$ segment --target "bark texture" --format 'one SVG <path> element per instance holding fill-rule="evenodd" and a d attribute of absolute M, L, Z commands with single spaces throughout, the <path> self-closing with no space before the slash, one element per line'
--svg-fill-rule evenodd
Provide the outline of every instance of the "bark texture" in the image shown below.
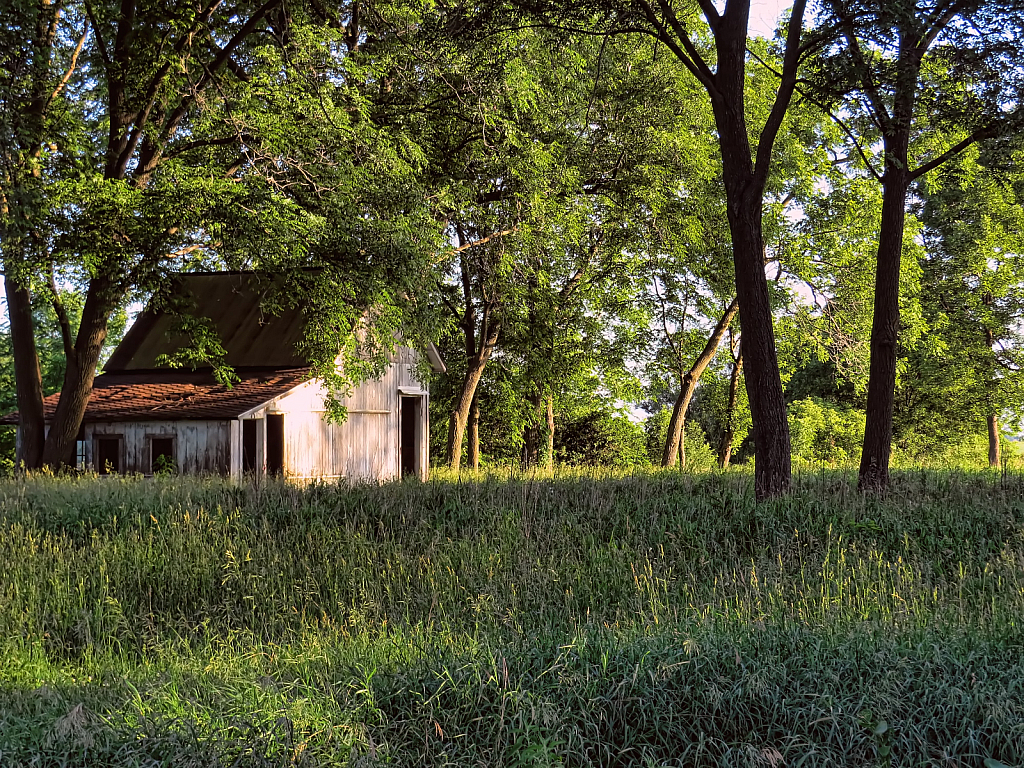
<path fill-rule="evenodd" d="M 475 354 L 468 360 L 467 369 L 450 415 L 447 449 L 447 463 L 451 469 L 458 470 L 461 465 L 462 446 L 473 400 L 481 377 L 495 345 L 500 332 L 500 324 L 495 323 L 487 329 L 487 335 L 481 337 L 481 343 Z"/>
<path fill-rule="evenodd" d="M 17 403 L 19 411 L 19 436 L 16 458 L 17 464 L 24 469 L 35 469 L 41 466 L 45 436 L 42 381 L 33 324 L 30 291 L 7 276 L 5 282 L 14 362 Z"/>
<path fill-rule="evenodd" d="M 883 198 L 875 280 L 874 307 L 870 345 L 870 360 L 865 432 L 859 474 L 860 490 L 885 491 L 889 482 L 889 464 L 893 431 L 893 418 L 898 334 L 900 321 L 899 288 L 905 219 L 906 200 L 911 178 L 907 168 L 909 129 L 888 137 L 886 144 L 887 167 L 883 180 Z"/>
<path fill-rule="evenodd" d="M 732 239 L 737 298 L 743 314 L 740 319 L 747 373 L 745 380 L 751 411 L 755 449 L 755 495 L 759 500 L 789 491 L 791 480 L 790 440 L 787 415 L 774 340 L 772 310 L 765 269 L 763 230 L 763 201 L 773 147 L 796 85 L 805 2 L 797 0 L 791 14 L 777 95 L 753 153 L 745 112 L 745 91 L 747 72 L 747 27 L 749 19 L 749 2 L 729 3 L 713 27 L 718 66 L 708 89 L 719 135 L 729 226 Z"/>
<path fill-rule="evenodd" d="M 471 469 L 475 471 L 479 469 L 479 460 L 480 456 L 479 441 L 479 419 L 480 415 L 479 404 L 479 399 L 476 393 L 471 404 L 468 431 L 468 462 Z"/>
<path fill-rule="evenodd" d="M 56 469 L 68 463 L 73 454 L 74 442 L 80 430 L 86 409 L 92 390 L 97 366 L 107 334 L 108 320 L 119 298 L 115 296 L 115 287 L 111 280 L 98 277 L 91 281 L 73 351 L 67 357 L 64 379 L 59 400 L 43 449 L 42 464 Z"/>
<path fill-rule="evenodd" d="M 24 28 L 32 31 L 25 47 L 19 50 L 5 52 L 10 57 L 7 63 L 14 69 L 28 72 L 27 89 L 19 95 L 12 91 L 7 116 L 12 120 L 8 128 L 15 142 L 0 163 L 4 174 L 0 178 L 0 237 L 14 366 L 16 396 L 19 415 L 19 434 L 16 461 L 22 469 L 36 469 L 41 467 L 45 437 L 42 384 L 28 276 L 41 251 L 40 238 L 35 230 L 36 201 L 40 199 L 41 156 L 46 130 L 48 108 L 57 92 L 53 90 L 52 73 L 53 44 L 62 5 L 51 0 L 43 0 L 36 4 L 34 19 L 26 18 Z"/>
<path fill-rule="evenodd" d="M 681 465 L 685 465 L 685 447 L 683 438 L 688 407 L 700 377 L 714 358 L 718 348 L 730 324 L 737 314 L 739 307 L 738 300 L 734 298 L 714 328 L 704 348 L 691 365 L 690 369 L 681 376 L 681 389 L 674 406 L 668 429 L 662 460 L 662 467 L 673 467 L 678 457 Z"/>

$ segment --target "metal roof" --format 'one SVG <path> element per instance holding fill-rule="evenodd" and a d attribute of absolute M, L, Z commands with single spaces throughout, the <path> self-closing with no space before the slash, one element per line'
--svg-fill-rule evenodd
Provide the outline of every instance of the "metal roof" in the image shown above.
<path fill-rule="evenodd" d="M 308 365 L 296 349 L 304 330 L 304 315 L 299 307 L 281 309 L 279 314 L 273 315 L 263 309 L 264 300 L 273 286 L 253 273 L 184 273 L 176 277 L 175 296 L 189 305 L 190 313 L 210 321 L 226 352 L 226 364 L 234 368 L 254 367 L 279 368 L 304 367 Z M 189 340 L 174 329 L 179 317 L 165 310 L 146 310 L 139 317 L 118 346 L 104 367 L 107 372 L 166 368 L 158 362 L 162 355 L 172 355 L 186 347 Z"/>

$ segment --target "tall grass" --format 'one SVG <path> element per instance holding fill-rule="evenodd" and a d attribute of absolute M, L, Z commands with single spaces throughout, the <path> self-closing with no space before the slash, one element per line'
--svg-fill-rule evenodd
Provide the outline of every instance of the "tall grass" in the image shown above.
<path fill-rule="evenodd" d="M 579 474 L 556 477 L 489 477 L 346 487 L 233 484 L 216 479 L 30 479 L 0 484 L 0 640 L 0 764 L 88 764 L 98 756 L 112 764 L 251 764 L 724 765 L 981 764 L 985 759 L 1024 762 L 1024 632 L 1024 478 L 1014 474 L 907 472 L 884 499 L 855 493 L 851 476 L 826 472 L 799 475 L 792 496 L 757 505 L 749 475 Z"/>

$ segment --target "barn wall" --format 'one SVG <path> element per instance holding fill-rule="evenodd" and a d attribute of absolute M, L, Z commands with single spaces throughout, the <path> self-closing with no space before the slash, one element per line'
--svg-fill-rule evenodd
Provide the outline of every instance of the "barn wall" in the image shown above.
<path fill-rule="evenodd" d="M 425 391 L 425 385 L 415 376 L 416 352 L 407 348 L 398 348 L 394 362 L 381 379 L 363 383 L 345 400 L 349 418 L 342 424 L 328 423 L 324 418 L 325 388 L 317 381 L 308 382 L 261 408 L 243 416 L 262 421 L 268 413 L 284 413 L 285 433 L 285 473 L 292 478 L 340 478 L 386 480 L 399 476 L 400 389 Z M 420 444 L 421 476 L 425 478 L 427 467 L 427 400 L 424 396 L 418 437 Z"/>
<path fill-rule="evenodd" d="M 149 441 L 153 437 L 175 437 L 175 459 L 178 472 L 189 474 L 202 474 L 206 473 L 227 474 L 231 465 L 231 423 L 227 421 L 146 421 L 142 422 L 97 422 L 84 425 L 84 438 L 87 467 L 94 468 L 95 437 L 103 435 L 120 435 L 122 439 L 122 472 L 150 474 L 151 467 Z"/>

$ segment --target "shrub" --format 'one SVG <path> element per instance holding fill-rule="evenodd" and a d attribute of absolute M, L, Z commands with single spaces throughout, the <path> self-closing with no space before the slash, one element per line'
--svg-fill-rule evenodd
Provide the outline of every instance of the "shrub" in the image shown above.
<path fill-rule="evenodd" d="M 865 419 L 863 412 L 847 407 L 840 407 L 815 397 L 808 397 L 793 403 L 789 406 L 789 422 L 793 457 L 794 461 L 835 466 L 847 464 L 855 460 L 859 455 L 863 440 Z"/>
<path fill-rule="evenodd" d="M 573 465 L 604 466 L 626 468 L 646 466 L 650 463 L 644 428 L 623 415 L 599 411 L 595 411 L 580 418 L 569 422 L 555 431 L 555 456 L 563 463 Z"/>

